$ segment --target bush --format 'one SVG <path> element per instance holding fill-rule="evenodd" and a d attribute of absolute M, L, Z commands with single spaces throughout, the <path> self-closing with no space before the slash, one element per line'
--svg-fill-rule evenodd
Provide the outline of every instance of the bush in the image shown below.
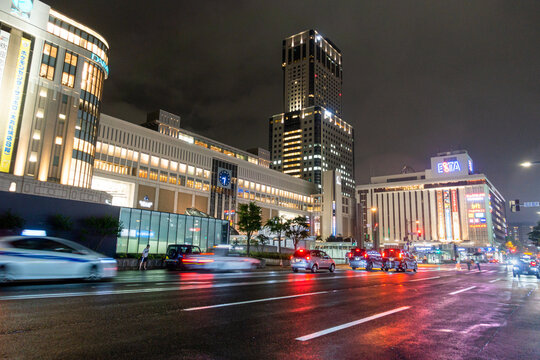
<path fill-rule="evenodd" d="M 273 259 L 279 259 L 288 260 L 292 254 L 288 254 L 282 253 L 282 254 L 275 252 L 251 252 L 250 255 L 252 257 L 262 259 L 260 258 Z"/>
<path fill-rule="evenodd" d="M 116 257 L 118 259 L 139 259 L 141 258 L 141 254 L 136 254 L 130 253 L 128 254 L 124 253 L 120 253 L 122 254 L 117 254 Z M 164 259 L 165 257 L 165 255 L 161 254 L 149 254 L 148 257 L 149 260 L 158 259 Z"/>

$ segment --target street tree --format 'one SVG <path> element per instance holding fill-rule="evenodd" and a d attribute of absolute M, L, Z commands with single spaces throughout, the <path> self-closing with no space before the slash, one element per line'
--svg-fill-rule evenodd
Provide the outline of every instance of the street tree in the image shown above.
<path fill-rule="evenodd" d="M 297 248 L 297 246 L 300 240 L 302 240 L 309 236 L 309 225 L 305 216 L 298 216 L 293 219 L 287 220 L 287 228 L 285 233 L 287 237 L 291 238 L 293 240 L 295 251 Z"/>
<path fill-rule="evenodd" d="M 118 237 L 123 229 L 123 224 L 118 218 L 108 215 L 100 217 L 96 217 L 92 216 L 84 220 L 85 232 L 98 237 L 98 242 L 93 248 L 97 251 L 99 250 L 103 242 L 106 238 L 111 236 Z"/>
<path fill-rule="evenodd" d="M 287 224 L 287 220 L 281 216 L 274 216 L 267 221 L 265 225 L 271 232 L 277 234 L 278 238 L 278 253 L 281 253 L 281 246 L 282 236 L 288 228 Z"/>
<path fill-rule="evenodd" d="M 238 227 L 240 231 L 245 232 L 247 239 L 247 256 L 250 252 L 250 244 L 253 233 L 257 232 L 261 229 L 262 225 L 261 208 L 254 203 L 253 201 L 248 204 L 239 204 L 238 209 Z"/>
<path fill-rule="evenodd" d="M 528 234 L 529 239 L 536 247 L 540 246 L 540 221 L 538 221 L 537 225 L 533 227 L 532 231 L 529 233 Z"/>

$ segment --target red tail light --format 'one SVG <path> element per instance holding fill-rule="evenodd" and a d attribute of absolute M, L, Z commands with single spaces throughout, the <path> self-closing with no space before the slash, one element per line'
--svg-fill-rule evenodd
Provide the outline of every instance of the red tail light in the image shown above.
<path fill-rule="evenodd" d="M 356 252 L 360 252 L 360 249 L 355 249 Z"/>
<path fill-rule="evenodd" d="M 307 258 L 305 259 L 310 260 L 310 257 L 308 256 L 305 257 Z"/>
<path fill-rule="evenodd" d="M 366 254 L 365 252 L 364 257 L 367 258 L 368 256 L 367 252 Z"/>
<path fill-rule="evenodd" d="M 403 255 L 400 251 L 399 256 L 399 258 L 402 258 L 402 254 Z"/>
<path fill-rule="evenodd" d="M 291 261 L 293 258 L 292 254 L 290 257 Z"/>
<path fill-rule="evenodd" d="M 351 254 L 350 252 L 348 255 L 349 258 L 352 258 L 353 256 L 352 252 Z"/>
<path fill-rule="evenodd" d="M 530 265 L 532 266 L 536 266 L 538 264 L 534 261 L 531 261 Z"/>

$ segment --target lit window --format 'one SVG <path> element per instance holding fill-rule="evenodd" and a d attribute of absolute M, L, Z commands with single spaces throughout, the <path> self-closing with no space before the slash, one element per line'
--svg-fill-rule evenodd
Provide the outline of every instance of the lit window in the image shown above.
<path fill-rule="evenodd" d="M 45 42 L 43 50 L 42 59 L 40 70 L 40 76 L 49 80 L 54 80 L 54 76 L 55 70 L 58 47 L 49 42 Z"/>
<path fill-rule="evenodd" d="M 62 137 L 57 136 L 55 139 L 55 144 L 58 145 L 62 145 Z"/>

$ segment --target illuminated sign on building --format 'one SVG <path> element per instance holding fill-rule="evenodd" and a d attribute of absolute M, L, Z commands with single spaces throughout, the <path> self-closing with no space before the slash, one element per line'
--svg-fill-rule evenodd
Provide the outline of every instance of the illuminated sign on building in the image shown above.
<path fill-rule="evenodd" d="M 9 43 L 10 33 L 3 30 L 0 30 L 0 87 L 1 85 L 7 54 L 7 51 Z"/>
<path fill-rule="evenodd" d="M 466 195 L 468 203 L 468 218 L 469 228 L 474 229 L 487 228 L 486 219 L 485 199 L 485 195 L 481 193 L 477 193 L 473 194 L 468 194 Z"/>
<path fill-rule="evenodd" d="M 93 52 L 91 55 L 91 59 L 100 65 L 105 71 L 108 77 L 109 73 L 109 69 L 108 66 L 105 61 L 95 54 Z"/>
<path fill-rule="evenodd" d="M 469 174 L 473 174 L 474 170 L 473 172 L 473 164 L 471 158 L 470 160 L 469 158 L 468 163 Z"/>
<path fill-rule="evenodd" d="M 443 192 L 444 206 L 444 213 L 446 229 L 446 240 L 451 242 L 452 238 L 452 227 L 451 212 L 450 191 L 448 190 L 444 190 Z"/>
<path fill-rule="evenodd" d="M 452 214 L 453 236 L 454 241 L 455 240 L 460 240 L 460 223 L 458 206 L 458 202 L 457 189 L 451 189 Z"/>
<path fill-rule="evenodd" d="M 454 158 L 450 158 L 448 159 L 444 159 L 444 161 L 443 162 L 437 163 L 437 171 L 439 174 L 446 173 L 460 172 L 461 171 L 461 167 L 459 161 L 456 161 L 458 160 Z"/>
<path fill-rule="evenodd" d="M 21 17 L 26 19 L 30 18 L 30 15 L 33 8 L 33 0 L 12 0 L 11 3 L 11 13 L 15 14 Z"/>
<path fill-rule="evenodd" d="M 139 205 L 144 208 L 151 208 L 153 206 L 153 202 L 148 199 L 150 198 L 146 195 L 147 196 L 144 196 L 143 200 L 139 200 Z"/>
<path fill-rule="evenodd" d="M 437 203 L 438 226 L 438 234 L 439 240 L 444 240 L 445 238 L 445 222 L 444 209 L 442 191 L 437 189 L 436 193 Z"/>
<path fill-rule="evenodd" d="M 5 135 L 3 139 L 0 162 L 0 172 L 9 172 L 12 158 L 20 111 L 21 104 L 26 78 L 26 73 L 29 57 L 31 45 L 31 41 L 22 37 L 19 52 L 19 53 L 16 65 L 15 82 L 14 86 L 8 114 L 8 122 Z"/>

